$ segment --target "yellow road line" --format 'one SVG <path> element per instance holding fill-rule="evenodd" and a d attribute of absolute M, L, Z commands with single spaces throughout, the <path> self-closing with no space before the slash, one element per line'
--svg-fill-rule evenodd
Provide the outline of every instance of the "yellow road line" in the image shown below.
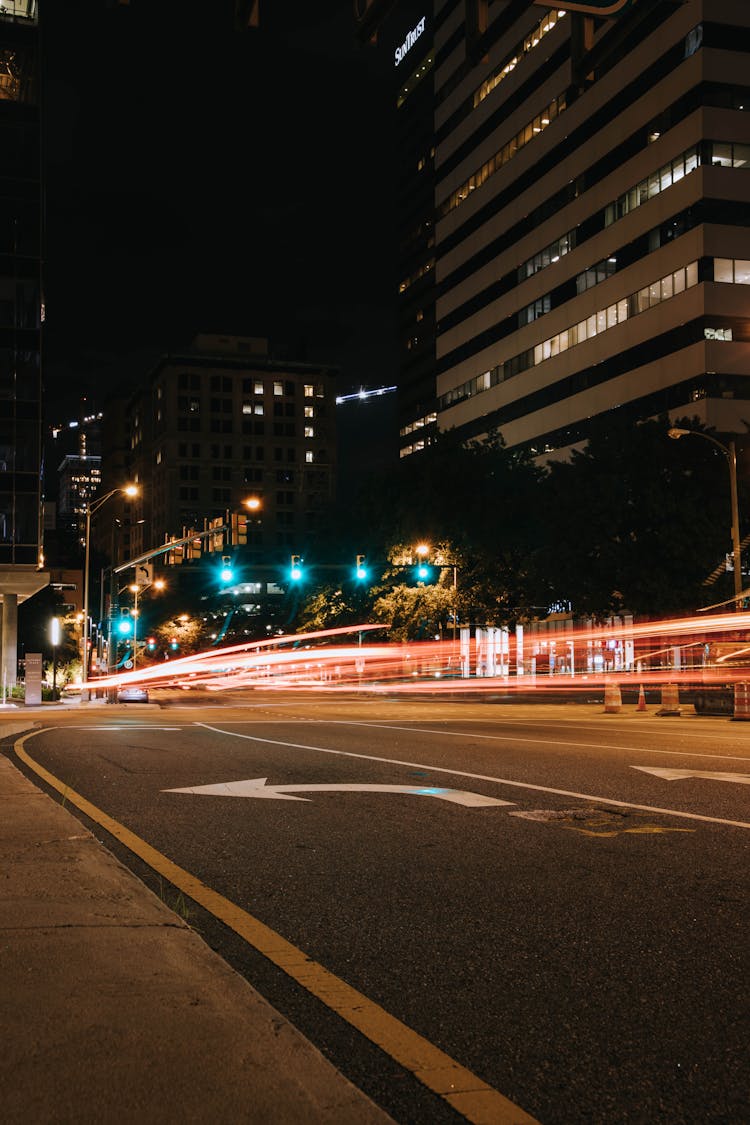
<path fill-rule="evenodd" d="M 444 1099 L 467 1120 L 475 1125 L 540 1125 L 537 1121 L 503 1095 L 385 1010 L 316 962 L 273 930 L 197 879 L 76 792 L 30 757 L 24 746 L 27 740 L 54 728 L 44 728 L 23 736 L 13 744 L 16 755 L 41 778 L 173 885 L 229 927 L 268 959 L 392 1058 L 429 1089 Z"/>

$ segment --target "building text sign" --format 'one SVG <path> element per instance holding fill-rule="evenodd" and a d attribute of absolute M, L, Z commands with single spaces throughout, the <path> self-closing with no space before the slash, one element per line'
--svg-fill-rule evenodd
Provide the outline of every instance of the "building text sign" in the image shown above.
<path fill-rule="evenodd" d="M 25 705 L 41 705 L 42 663 L 42 653 L 26 653 L 25 660 Z"/>
<path fill-rule="evenodd" d="M 395 65 L 398 66 L 406 55 L 425 31 L 426 17 L 422 17 L 415 26 L 407 34 L 403 44 L 395 49 Z"/>

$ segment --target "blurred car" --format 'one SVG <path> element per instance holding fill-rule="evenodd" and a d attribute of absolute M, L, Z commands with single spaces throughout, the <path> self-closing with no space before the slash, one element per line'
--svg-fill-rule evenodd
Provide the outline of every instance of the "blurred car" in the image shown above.
<path fill-rule="evenodd" d="M 128 702 L 149 703 L 149 698 L 148 690 L 142 686 L 132 685 L 120 687 L 117 693 L 117 702 Z"/>

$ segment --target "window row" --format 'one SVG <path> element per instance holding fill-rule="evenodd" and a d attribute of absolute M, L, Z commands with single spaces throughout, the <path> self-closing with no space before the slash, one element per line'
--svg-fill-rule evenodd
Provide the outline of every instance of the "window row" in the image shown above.
<path fill-rule="evenodd" d="M 433 411 L 400 429 L 400 436 L 407 436 L 411 433 L 416 431 L 426 426 L 437 422 L 437 413 Z"/>
<path fill-rule="evenodd" d="M 438 216 L 442 218 L 464 202 L 474 190 L 484 183 L 497 172 L 535 137 L 543 131 L 566 107 L 566 99 L 563 93 L 554 99 L 486 162 L 470 177 L 446 198 L 438 208 Z"/>
<path fill-rule="evenodd" d="M 241 381 L 230 376 L 212 375 L 207 379 L 211 392 L 232 393 L 241 386 L 242 393 L 260 396 L 267 395 L 293 397 L 297 394 L 298 383 L 293 380 L 270 380 L 265 382 L 258 378 L 243 377 Z M 179 372 L 177 379 L 178 389 L 196 391 L 203 389 L 202 379 L 200 373 Z M 308 399 L 324 397 L 324 387 L 322 383 L 302 383 L 303 397 Z M 158 386 L 157 391 L 157 399 L 163 398 L 163 386 Z M 183 399 L 179 398 L 178 402 L 183 403 Z"/>
<path fill-rule="evenodd" d="M 617 272 L 617 259 L 614 255 L 605 259 L 588 268 L 576 277 L 576 290 L 578 294 L 582 293 L 606 280 Z"/>
<path fill-rule="evenodd" d="M 685 267 L 671 273 L 636 292 L 601 310 L 563 331 L 518 354 L 443 394 L 439 400 L 439 409 L 444 410 L 477 394 L 482 393 L 516 375 L 600 334 L 698 284 L 698 262 L 692 262 Z"/>
<path fill-rule="evenodd" d="M 620 196 L 605 208 L 605 226 L 610 225 L 645 203 L 695 170 L 701 162 L 698 146 L 693 145 L 682 153 Z"/>
<path fill-rule="evenodd" d="M 528 259 L 518 267 L 517 277 L 520 282 L 553 264 L 576 247 L 576 230 L 571 230 Z"/>
<path fill-rule="evenodd" d="M 534 347 L 534 366 L 605 331 L 698 284 L 698 265 L 697 261 L 658 280 L 598 312 Z"/>
<path fill-rule="evenodd" d="M 473 107 L 476 108 L 516 67 L 522 60 L 524 56 L 532 51 L 546 34 L 554 28 L 559 20 L 567 14 L 561 10 L 550 10 L 534 28 L 530 34 L 517 46 L 511 56 L 487 78 L 475 92 L 473 96 Z"/>
<path fill-rule="evenodd" d="M 435 265 L 434 259 L 430 259 L 423 264 L 407 278 L 402 281 L 399 285 L 399 293 L 403 293 L 407 289 L 413 284 L 432 270 Z"/>

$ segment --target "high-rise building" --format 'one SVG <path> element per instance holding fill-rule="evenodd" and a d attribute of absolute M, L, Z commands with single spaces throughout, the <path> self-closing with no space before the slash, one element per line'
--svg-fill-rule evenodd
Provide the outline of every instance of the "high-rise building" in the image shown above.
<path fill-rule="evenodd" d="M 398 424 L 400 453 L 423 448 L 437 430 L 437 412 L 435 374 L 435 328 L 434 129 L 433 78 L 434 57 L 432 6 L 423 0 L 373 0 L 362 2 L 358 28 L 360 39 L 385 54 L 385 64 L 392 76 L 392 95 L 395 111 L 394 159 L 396 164 L 398 261 L 394 264 L 398 301 Z"/>
<path fill-rule="evenodd" d="M 41 497 L 41 336 L 43 313 L 41 273 L 42 254 L 41 113 L 38 12 L 36 0 L 4 0 L 0 12 L 0 190 L 3 199 L 0 208 L 0 593 L 2 597 L 2 671 L 5 684 L 17 682 L 17 605 L 47 584 L 50 576 L 43 571 Z"/>
<path fill-rule="evenodd" d="M 402 162 L 401 367 L 399 378 L 401 457 L 420 451 L 437 429 L 475 440 L 499 430 L 508 446 L 525 446 L 541 457 L 563 457 L 585 440 L 592 420 L 622 409 L 631 417 L 692 416 L 723 434 L 744 433 L 750 387 L 750 147 L 750 87 L 746 66 L 750 44 L 750 7 L 731 0 L 576 0 L 568 8 L 539 0 L 436 0 L 416 6 L 403 0 L 359 0 L 359 37 L 392 54 L 394 70 L 404 81 L 396 93 L 399 104 L 398 160 Z"/>
<path fill-rule="evenodd" d="M 470 439 L 499 430 L 509 446 L 525 446 L 541 456 L 563 456 L 586 438 L 590 421 L 620 409 L 636 417 L 693 416 L 722 433 L 744 433 L 750 404 L 750 5 L 732 0 L 630 0 L 628 4 L 587 5 L 618 12 L 606 18 L 550 5 L 519 0 L 487 4 L 436 0 L 434 34 L 438 427 Z"/>

